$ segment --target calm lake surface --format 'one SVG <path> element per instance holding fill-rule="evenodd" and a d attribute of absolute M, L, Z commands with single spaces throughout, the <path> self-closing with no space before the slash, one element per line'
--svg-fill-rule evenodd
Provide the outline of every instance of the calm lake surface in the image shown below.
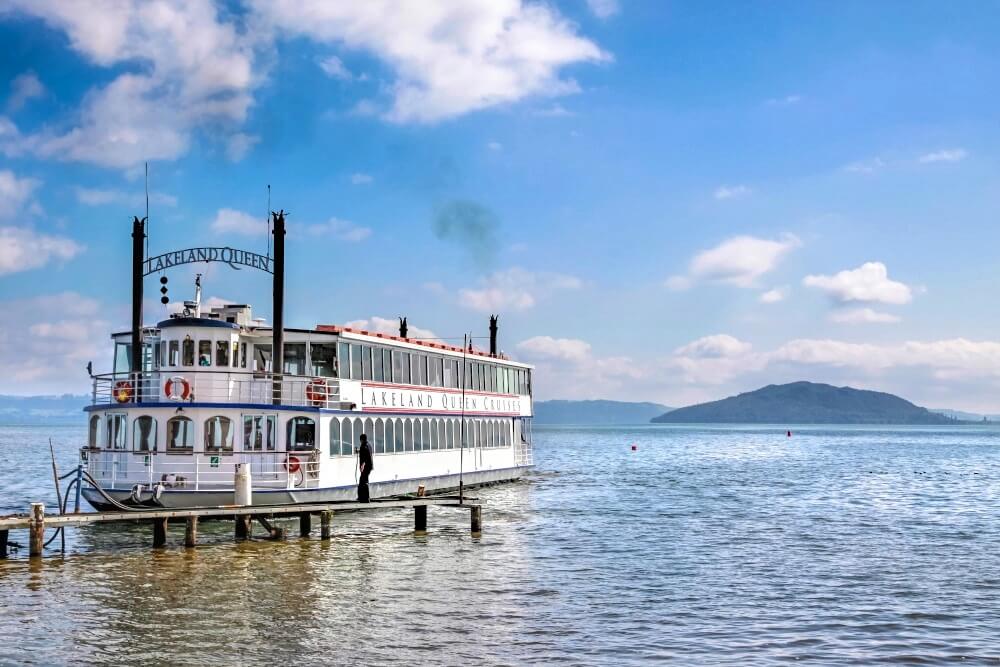
<path fill-rule="evenodd" d="M 789 440 L 783 428 L 744 427 L 646 426 L 625 428 L 536 428 L 536 473 L 525 482 L 475 492 L 485 501 L 483 538 L 470 538 L 467 511 L 430 508 L 428 537 L 412 536 L 412 512 L 397 510 L 335 518 L 335 539 L 233 543 L 231 524 L 203 524 L 200 548 L 182 549 L 183 524 L 171 528 L 168 549 L 153 552 L 149 527 L 97 526 L 70 531 L 67 556 L 29 565 L 24 550 L 0 565 L 0 664 L 451 664 L 644 664 L 660 660 L 683 664 L 1000 664 L 1000 430 L 986 427 L 799 428 Z M 25 510 L 32 499 L 54 506 L 47 443 L 51 435 L 61 468 L 71 468 L 84 428 L 0 427 L 0 514 Z M 10 537 L 26 545 L 24 531 Z"/>

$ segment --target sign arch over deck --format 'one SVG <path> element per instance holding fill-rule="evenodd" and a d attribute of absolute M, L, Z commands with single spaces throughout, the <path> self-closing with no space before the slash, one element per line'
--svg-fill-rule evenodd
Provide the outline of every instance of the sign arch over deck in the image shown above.
<path fill-rule="evenodd" d="M 240 270 L 240 266 L 245 266 L 273 274 L 273 258 L 254 252 L 227 247 L 199 247 L 169 252 L 147 258 L 143 263 L 143 277 L 183 264 L 202 262 L 220 262 L 228 264 L 233 269 Z"/>

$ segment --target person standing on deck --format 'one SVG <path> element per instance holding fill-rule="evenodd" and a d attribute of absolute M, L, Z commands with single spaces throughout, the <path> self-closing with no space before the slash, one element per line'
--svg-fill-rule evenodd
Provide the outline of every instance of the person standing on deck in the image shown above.
<path fill-rule="evenodd" d="M 358 451 L 360 472 L 360 478 L 358 484 L 358 502 L 366 503 L 370 501 L 368 482 L 370 473 L 373 469 L 373 462 L 372 451 L 368 443 L 367 435 L 363 433 L 360 436 L 360 446 Z"/>

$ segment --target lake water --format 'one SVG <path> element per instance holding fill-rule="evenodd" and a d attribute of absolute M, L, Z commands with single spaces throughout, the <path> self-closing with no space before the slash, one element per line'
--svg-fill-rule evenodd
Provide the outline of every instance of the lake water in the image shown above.
<path fill-rule="evenodd" d="M 643 664 L 659 660 L 683 664 L 1000 664 L 1000 431 L 985 427 L 909 428 L 800 428 L 788 439 L 783 428 L 649 426 L 628 428 L 536 428 L 536 473 L 527 481 L 476 492 L 485 501 L 483 538 L 470 538 L 467 511 L 430 508 L 428 537 L 412 536 L 412 512 L 397 510 L 335 518 L 335 539 L 233 543 L 230 524 L 202 525 L 202 547 L 182 549 L 183 525 L 172 527 L 167 550 L 152 551 L 149 527 L 97 526 L 69 532 L 69 555 L 29 564 L 22 552 L 0 566 L 0 663 L 183 664 Z M 26 510 L 29 501 L 52 496 L 47 440 L 51 435 L 61 467 L 72 467 L 83 428 L 0 428 L 0 513 Z M 23 531 L 11 538 L 26 544 Z"/>

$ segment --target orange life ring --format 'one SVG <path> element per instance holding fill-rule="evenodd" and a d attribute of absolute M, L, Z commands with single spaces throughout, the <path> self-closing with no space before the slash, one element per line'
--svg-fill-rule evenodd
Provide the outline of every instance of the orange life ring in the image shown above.
<path fill-rule="evenodd" d="M 327 384 L 325 380 L 321 378 L 316 378 L 309 382 L 306 388 L 306 398 L 312 405 L 317 406 L 325 405 L 328 395 Z"/>
<path fill-rule="evenodd" d="M 114 394 L 115 400 L 119 403 L 126 403 L 131 401 L 134 394 L 131 382 L 124 380 L 120 380 L 114 386 Z"/>
<path fill-rule="evenodd" d="M 294 456 L 288 456 L 285 462 L 284 466 L 287 472 L 294 474 L 300 470 L 300 461 L 298 457 Z"/>
<path fill-rule="evenodd" d="M 164 392 L 166 397 L 171 400 L 187 400 L 191 394 L 190 384 L 187 379 L 181 376 L 175 376 L 168 379 L 164 386 Z M 175 385 L 180 385 L 180 392 L 175 394 Z"/>

